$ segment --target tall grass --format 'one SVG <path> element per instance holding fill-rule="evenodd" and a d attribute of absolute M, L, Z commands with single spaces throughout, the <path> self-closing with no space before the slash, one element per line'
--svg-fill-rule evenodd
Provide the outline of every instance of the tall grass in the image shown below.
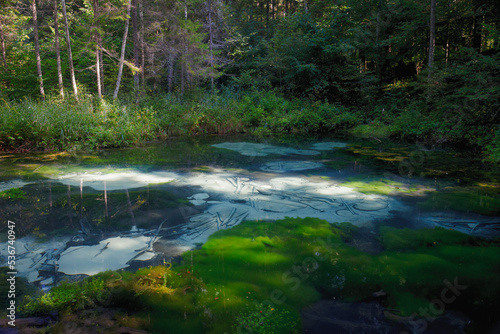
<path fill-rule="evenodd" d="M 54 97 L 42 102 L 28 99 L 18 102 L 1 101 L 0 112 L 0 148 L 19 150 L 72 150 L 130 146 L 149 140 L 184 135 L 248 133 L 260 134 L 283 133 L 314 133 L 331 131 L 352 126 L 358 123 L 356 116 L 345 109 L 334 105 L 316 103 L 311 105 L 304 101 L 286 99 L 273 92 L 250 92 L 242 95 L 228 90 L 216 94 L 202 93 L 183 99 L 173 95 L 158 97 L 144 97 L 140 104 L 94 99 L 90 97 L 66 101 Z"/>

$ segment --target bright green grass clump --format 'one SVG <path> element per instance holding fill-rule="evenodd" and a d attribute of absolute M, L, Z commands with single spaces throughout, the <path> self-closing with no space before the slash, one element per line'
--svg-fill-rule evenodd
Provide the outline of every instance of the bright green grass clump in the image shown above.
<path fill-rule="evenodd" d="M 400 182 L 390 180 L 386 179 L 374 180 L 367 180 L 363 177 L 352 177 L 342 184 L 343 186 L 355 188 L 359 192 L 367 194 L 378 194 L 387 195 L 394 192 L 412 193 L 418 189 L 414 187 L 408 187 Z"/>
<path fill-rule="evenodd" d="M 184 253 L 182 263 L 173 267 L 169 265 L 141 269 L 134 273 L 120 272 L 107 272 L 97 276 L 106 285 L 99 297 L 106 300 L 106 305 L 120 307 L 148 320 L 146 330 L 156 333 L 164 332 L 195 333 L 233 333 L 238 332 L 269 333 L 299 333 L 301 328 L 300 309 L 321 299 L 335 297 L 350 301 L 370 298 L 374 292 L 382 290 L 387 294 L 386 307 L 400 311 L 399 315 L 438 316 L 442 311 L 432 301 L 442 299 L 442 291 L 447 287 L 445 309 L 457 308 L 479 322 L 487 325 L 496 319 L 493 311 L 499 308 L 500 282 L 500 248 L 497 242 L 476 239 L 460 233 L 443 229 L 408 230 L 385 227 L 380 228 L 380 241 L 386 250 L 378 255 L 369 255 L 347 245 L 347 241 L 356 239 L 357 228 L 348 223 L 332 225 L 317 218 L 288 218 L 275 222 L 245 222 L 231 229 L 217 232 L 199 249 Z"/>
<path fill-rule="evenodd" d="M 26 192 L 18 188 L 13 188 L 11 189 L 10 189 L 3 191 L 0 192 L 0 199 L 14 200 L 19 199 L 25 199 L 26 197 Z"/>

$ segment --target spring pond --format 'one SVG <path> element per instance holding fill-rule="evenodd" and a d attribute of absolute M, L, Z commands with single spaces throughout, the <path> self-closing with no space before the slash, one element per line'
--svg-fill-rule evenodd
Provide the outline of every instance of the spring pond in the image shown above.
<path fill-rule="evenodd" d="M 47 292 L 62 280 L 77 280 L 106 271 L 133 271 L 181 261 L 186 251 L 199 249 L 212 234 L 254 221 L 269 223 L 285 219 L 313 217 L 341 227 L 345 221 L 353 226 L 345 247 L 356 248 L 358 260 L 367 256 L 373 259 L 387 251 L 406 253 L 394 245 L 416 237 L 410 231 L 425 229 L 438 235 L 444 230 L 455 230 L 475 240 L 474 256 L 482 257 L 491 272 L 475 273 L 474 282 L 497 285 L 486 292 L 474 292 L 491 298 L 474 301 L 493 308 L 499 301 L 499 283 L 500 261 L 488 252 L 498 253 L 498 237 L 500 233 L 500 175 L 497 169 L 465 154 L 415 145 L 410 146 L 386 141 L 348 138 L 255 138 L 241 137 L 199 137 L 149 144 L 143 147 L 105 150 L 89 153 L 16 154 L 3 153 L 0 162 L 0 242 L 0 260 L 7 265 L 8 251 L 8 220 L 15 223 L 16 272 L 31 284 Z M 292 305 L 307 306 L 302 312 L 302 329 L 307 332 L 355 330 L 352 324 L 331 318 L 331 314 L 344 315 L 346 319 L 358 319 L 360 313 L 381 314 L 385 298 L 398 299 L 395 303 L 403 308 L 407 292 L 398 290 L 391 295 L 383 284 L 375 284 L 367 294 L 375 304 L 350 304 L 334 300 L 338 290 L 319 289 L 321 295 Z M 473 322 L 484 321 L 488 325 L 472 327 L 485 329 L 495 325 L 493 319 L 475 319 L 470 315 L 461 315 L 449 320 L 429 321 L 423 314 L 405 317 L 413 311 L 396 310 L 395 316 L 367 317 L 364 332 L 405 332 L 419 325 L 415 319 L 425 319 L 425 328 L 442 332 L 464 330 Z M 383 329 L 369 325 L 370 321 L 391 323 Z M 440 281 L 452 282 L 458 278 L 437 274 Z M 228 327 L 212 326 L 209 332 L 226 332 Z M 453 253 L 452 257 L 456 266 L 464 264 L 460 256 Z M 417 270 L 434 270 L 435 265 L 432 261 Z M 270 241 L 263 241 L 265 248 L 279 248 Z M 403 286 L 408 278 L 398 277 L 395 284 Z M 395 267 L 408 265 L 413 259 L 402 260 Z M 417 287 L 426 290 L 425 279 Z M 378 292 L 383 297 L 379 300 L 372 296 Z M 155 333 L 155 325 L 147 328 Z M 447 303 L 446 310 L 455 308 Z M 424 306 L 430 302 L 420 299 Z"/>

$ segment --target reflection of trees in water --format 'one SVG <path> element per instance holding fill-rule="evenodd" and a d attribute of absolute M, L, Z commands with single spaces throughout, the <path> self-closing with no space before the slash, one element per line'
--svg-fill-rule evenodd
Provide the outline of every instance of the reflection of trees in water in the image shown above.
<path fill-rule="evenodd" d="M 58 231 L 62 233 L 74 233 L 81 229 L 82 220 L 87 221 L 91 229 L 107 232 L 117 231 L 130 229 L 134 222 L 143 227 L 158 226 L 164 218 L 165 212 L 173 210 L 184 204 L 184 200 L 167 191 L 149 188 L 131 191 L 98 191 L 82 186 L 71 186 L 51 181 L 44 181 L 24 186 L 22 190 L 26 193 L 25 199 L 8 200 L 0 199 L 0 218 L 2 222 L 0 228 L 3 228 L 8 220 L 16 220 L 17 236 L 34 235 L 38 237 L 43 237 L 53 235 Z"/>

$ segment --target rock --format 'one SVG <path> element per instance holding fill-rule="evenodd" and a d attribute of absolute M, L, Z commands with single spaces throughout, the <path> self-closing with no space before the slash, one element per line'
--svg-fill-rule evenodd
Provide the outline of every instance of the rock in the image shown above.
<path fill-rule="evenodd" d="M 443 315 L 430 321 L 415 316 L 407 317 L 399 316 L 386 309 L 379 302 L 358 302 L 350 303 L 334 300 L 322 300 L 302 310 L 303 328 L 303 333 L 316 333 L 320 334 L 327 333 L 345 334 L 350 333 L 377 334 L 407 333 L 440 334 L 465 334 L 465 327 L 470 320 L 459 312 L 449 311 Z"/>

